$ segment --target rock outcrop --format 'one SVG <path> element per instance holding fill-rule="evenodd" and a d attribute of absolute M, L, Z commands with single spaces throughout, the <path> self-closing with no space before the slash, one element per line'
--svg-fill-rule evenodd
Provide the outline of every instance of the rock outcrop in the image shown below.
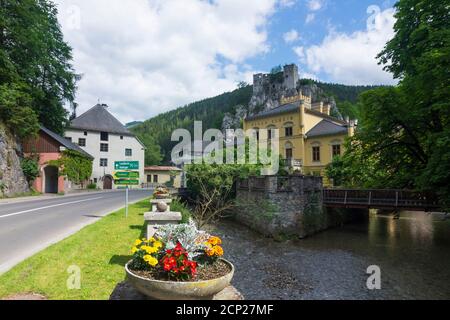
<path fill-rule="evenodd" d="M 248 106 L 236 106 L 234 114 L 230 113 L 226 113 L 223 119 L 222 126 L 222 130 L 240 128 L 242 119 L 247 115 L 254 115 L 264 111 L 278 107 L 282 97 L 286 97 L 295 96 L 301 93 L 306 96 L 311 96 L 313 103 L 321 101 L 325 103 L 330 103 L 331 109 L 331 115 L 343 119 L 337 107 L 334 97 L 325 93 L 317 84 L 311 81 L 299 79 L 298 72 L 298 68 L 295 64 L 283 66 L 285 67 L 277 73 L 263 74 L 255 74 L 253 77 L 253 94 Z"/>
<path fill-rule="evenodd" d="M 24 193 L 30 191 L 27 181 L 22 171 L 20 159 L 21 150 L 20 146 L 15 138 L 4 125 L 0 122 L 0 197 L 8 197 Z"/>

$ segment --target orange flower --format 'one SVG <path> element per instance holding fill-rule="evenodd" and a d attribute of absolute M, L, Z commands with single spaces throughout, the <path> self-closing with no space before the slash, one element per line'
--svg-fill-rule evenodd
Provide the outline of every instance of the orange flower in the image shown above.
<path fill-rule="evenodd" d="M 222 244 L 222 242 L 220 238 L 215 236 L 211 237 L 208 240 L 209 243 L 213 245 L 218 245 Z"/>
<path fill-rule="evenodd" d="M 217 246 L 214 247 L 214 251 L 217 256 L 221 256 L 225 253 L 224 252 L 222 247 L 217 245 Z"/>
<path fill-rule="evenodd" d="M 210 249 L 206 250 L 207 255 L 210 257 L 214 255 L 215 254 L 215 250 L 213 249 Z"/>

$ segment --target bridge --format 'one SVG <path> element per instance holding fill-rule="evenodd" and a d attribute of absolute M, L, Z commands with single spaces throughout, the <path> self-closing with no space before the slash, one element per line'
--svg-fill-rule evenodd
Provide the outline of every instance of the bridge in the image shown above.
<path fill-rule="evenodd" d="M 440 206 L 437 199 L 434 195 L 422 192 L 407 190 L 398 190 L 388 189 L 384 190 L 376 189 L 378 190 L 337 189 L 323 189 L 323 202 L 325 206 L 330 207 L 359 208 L 388 209 L 418 211 L 429 211 L 438 210 Z"/>

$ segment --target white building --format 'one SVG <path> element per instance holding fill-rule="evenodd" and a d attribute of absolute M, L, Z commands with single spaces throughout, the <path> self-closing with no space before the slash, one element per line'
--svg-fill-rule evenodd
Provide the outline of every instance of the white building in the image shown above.
<path fill-rule="evenodd" d="M 145 182 L 144 172 L 145 146 L 127 128 L 110 113 L 108 112 L 106 104 L 98 104 L 93 107 L 72 121 L 68 129 L 66 130 L 65 137 L 79 146 L 94 157 L 93 166 L 93 171 L 91 179 L 99 188 L 108 189 L 116 188 L 113 177 L 114 165 L 116 161 L 139 161 L 140 184 Z"/>

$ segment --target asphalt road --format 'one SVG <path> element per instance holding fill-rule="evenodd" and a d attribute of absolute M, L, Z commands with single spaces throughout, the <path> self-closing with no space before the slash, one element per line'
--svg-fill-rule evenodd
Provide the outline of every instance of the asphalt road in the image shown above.
<path fill-rule="evenodd" d="M 125 191 L 115 191 L 113 192 L 91 193 L 79 195 L 61 196 L 49 199 L 31 200 L 7 203 L 0 203 L 0 274 L 6 271 L 24 259 L 54 243 L 58 242 L 89 224 L 112 212 L 125 206 Z M 129 202 L 136 202 L 151 195 L 151 190 L 129 190 Z"/>

